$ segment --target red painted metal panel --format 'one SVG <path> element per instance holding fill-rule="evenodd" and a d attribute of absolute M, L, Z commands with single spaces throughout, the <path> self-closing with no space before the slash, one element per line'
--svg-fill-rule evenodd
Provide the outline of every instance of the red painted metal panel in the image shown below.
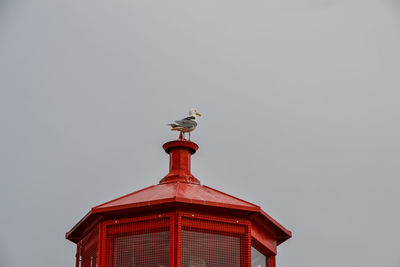
<path fill-rule="evenodd" d="M 276 246 L 278 245 L 277 244 L 276 240 L 271 237 L 266 231 L 256 224 L 252 222 L 251 229 L 251 236 L 260 244 L 256 244 L 255 247 L 261 252 L 265 255 L 276 255 L 277 251 Z"/>
<path fill-rule="evenodd" d="M 135 218 L 130 218 L 119 220 L 109 220 L 105 222 L 103 227 L 104 233 L 103 244 L 102 263 L 102 267 L 112 267 L 116 266 L 120 267 L 145 266 L 157 266 L 161 265 L 166 266 L 174 266 L 174 261 L 170 255 L 174 253 L 173 244 L 173 240 L 171 240 L 171 225 L 174 225 L 174 218 L 173 214 L 162 214 Z"/>
<path fill-rule="evenodd" d="M 268 214 L 264 211 L 260 209 L 260 213 L 262 217 L 263 217 L 270 223 L 278 230 L 279 230 L 280 234 L 283 237 L 278 240 L 278 245 L 284 241 L 288 239 L 292 236 L 292 232 L 287 229 L 280 224 L 275 220 Z"/>
<path fill-rule="evenodd" d="M 112 228 L 108 229 L 107 234 L 111 235 L 115 234 L 122 235 L 128 235 L 132 233 L 138 233 L 149 230 L 148 224 L 148 220 L 144 220 L 146 221 L 140 221 L 133 224 L 124 223 L 117 221 L 115 221 L 119 223 L 118 224 L 113 226 Z M 165 220 L 163 220 L 158 222 L 157 221 L 157 225 L 153 225 L 152 231 L 156 231 L 160 228 L 165 229 L 163 228 L 167 228 L 170 224 L 170 222 Z"/>
<path fill-rule="evenodd" d="M 183 267 L 190 267 L 188 262 L 194 260 L 196 264 L 205 264 L 205 266 L 215 266 L 250 267 L 250 252 L 251 239 L 250 232 L 250 222 L 246 220 L 221 217 L 210 216 L 206 214 L 179 212 L 179 217 L 181 217 L 181 233 L 180 249 L 181 251 L 179 256 Z M 185 252 L 182 254 L 182 249 Z"/>
<path fill-rule="evenodd" d="M 215 221 L 203 219 L 195 218 L 189 218 L 183 217 L 182 220 L 182 224 L 187 227 L 197 228 L 198 229 L 207 230 L 212 229 L 219 232 L 224 232 L 240 234 L 246 234 L 247 232 L 247 227 L 243 225 L 235 224 L 222 223 L 219 221 Z"/>

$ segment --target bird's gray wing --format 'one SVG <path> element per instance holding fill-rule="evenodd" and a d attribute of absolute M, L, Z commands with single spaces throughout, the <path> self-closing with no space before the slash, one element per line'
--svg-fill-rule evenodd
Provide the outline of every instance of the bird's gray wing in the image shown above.
<path fill-rule="evenodd" d="M 190 128 L 198 126 L 197 125 L 196 121 L 193 120 L 188 118 L 185 118 L 181 120 L 176 120 L 175 122 L 178 126 L 186 128 Z"/>

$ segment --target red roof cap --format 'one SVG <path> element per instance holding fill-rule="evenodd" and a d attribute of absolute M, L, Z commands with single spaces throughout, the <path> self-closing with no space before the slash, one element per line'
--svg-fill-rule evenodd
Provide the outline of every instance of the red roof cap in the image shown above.
<path fill-rule="evenodd" d="M 180 182 L 194 184 L 200 184 L 200 181 L 194 177 L 191 173 L 191 155 L 197 151 L 198 147 L 197 143 L 182 139 L 177 140 L 168 142 L 163 145 L 164 150 L 170 155 L 169 168 L 169 173 L 158 183 L 161 184 L 176 182 Z"/>

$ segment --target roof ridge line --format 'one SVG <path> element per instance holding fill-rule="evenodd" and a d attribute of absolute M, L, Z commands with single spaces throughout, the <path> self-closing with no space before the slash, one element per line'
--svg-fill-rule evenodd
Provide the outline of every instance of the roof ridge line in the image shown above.
<path fill-rule="evenodd" d="M 250 205 L 255 206 L 259 209 L 261 210 L 261 207 L 260 206 L 245 200 L 239 198 L 234 196 L 218 190 L 213 188 L 206 185 L 202 185 L 205 187 L 212 190 L 216 191 L 220 193 L 231 197 L 235 199 L 246 203 Z"/>
<path fill-rule="evenodd" d="M 177 183 L 176 181 L 177 185 L 175 189 L 174 197 L 174 201 L 175 200 L 179 197 L 177 196 L 180 184 L 179 180 Z"/>
<path fill-rule="evenodd" d="M 101 207 L 102 206 L 109 204 L 113 202 L 129 196 L 142 191 L 146 190 L 155 186 L 156 185 L 152 185 L 147 187 L 146 187 L 142 189 L 132 192 L 112 200 L 108 201 L 96 206 L 91 209 L 92 211 L 96 209 Z"/>

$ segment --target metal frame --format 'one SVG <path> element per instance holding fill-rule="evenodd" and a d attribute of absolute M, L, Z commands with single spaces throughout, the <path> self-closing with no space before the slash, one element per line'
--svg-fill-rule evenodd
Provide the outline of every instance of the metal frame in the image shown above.
<path fill-rule="evenodd" d="M 270 249 L 254 238 L 254 236 L 252 236 L 251 241 L 251 246 L 253 247 L 266 257 L 266 267 L 276 267 L 275 261 L 276 255 L 276 253 L 273 253 Z"/>
<path fill-rule="evenodd" d="M 202 213 L 190 212 L 185 212 L 177 211 L 178 221 L 177 238 L 177 243 L 179 246 L 177 253 L 177 267 L 181 267 L 181 237 L 182 227 L 187 227 L 196 228 L 200 230 L 205 230 L 214 231 L 218 234 L 236 234 L 241 235 L 241 252 L 240 267 L 249 267 L 251 262 L 251 231 L 250 233 L 251 224 L 248 220 L 211 216 L 207 214 Z M 221 222 L 223 225 L 222 227 Z"/>
<path fill-rule="evenodd" d="M 167 223 L 159 226 L 167 226 L 170 232 L 170 267 L 181 267 L 181 260 L 182 228 L 188 227 L 214 232 L 218 234 L 231 234 L 240 236 L 241 242 L 241 254 L 240 267 L 249 267 L 251 263 L 251 222 L 248 220 L 213 216 L 203 213 L 197 213 L 185 211 L 177 211 L 160 214 L 131 218 L 108 220 L 104 221 L 98 225 L 99 229 L 98 248 L 98 259 L 99 267 L 113 267 L 111 260 L 113 256 L 111 252 L 112 240 L 107 238 L 109 229 L 108 226 L 117 225 L 121 225 L 121 229 L 114 229 L 115 233 L 121 234 L 128 233 L 133 229 L 122 228 L 124 224 L 131 223 L 138 223 L 139 228 L 134 230 L 150 230 L 159 228 L 155 227 L 154 220 L 163 219 L 168 219 Z M 269 266 L 274 267 L 274 265 Z M 78 267 L 78 259 L 77 264 Z"/>
<path fill-rule="evenodd" d="M 107 238 L 108 233 L 107 228 L 108 226 L 117 225 L 121 225 L 131 223 L 142 223 L 138 226 L 141 228 L 131 229 L 124 229 L 119 232 L 115 230 L 119 234 L 123 235 L 124 233 L 128 233 L 132 230 L 138 231 L 139 230 L 152 230 L 160 227 L 154 227 L 154 221 L 168 218 L 169 221 L 163 225 L 160 224 L 159 226 L 167 226 L 170 232 L 170 265 L 174 267 L 174 258 L 175 250 L 173 241 L 175 236 L 175 213 L 164 213 L 161 214 L 146 216 L 131 218 L 112 220 L 108 220 L 103 222 L 101 228 L 101 238 L 99 238 L 100 242 L 99 246 L 100 250 L 99 257 L 100 255 L 99 267 L 112 267 L 113 264 L 110 264 L 113 255 L 106 251 L 112 251 L 112 240 Z"/>
<path fill-rule="evenodd" d="M 99 258 L 99 254 L 98 256 L 99 250 L 99 246 L 98 248 L 99 242 L 99 233 L 100 231 L 99 226 L 95 226 L 92 230 L 88 232 L 81 241 L 77 243 L 77 248 L 75 258 L 76 256 L 76 267 L 87 266 L 87 264 L 85 264 L 84 259 L 87 257 L 82 255 L 85 254 L 92 249 L 94 244 L 98 245 L 96 247 L 97 250 L 92 250 L 96 252 L 96 257 L 94 257 L 98 262 Z"/>

